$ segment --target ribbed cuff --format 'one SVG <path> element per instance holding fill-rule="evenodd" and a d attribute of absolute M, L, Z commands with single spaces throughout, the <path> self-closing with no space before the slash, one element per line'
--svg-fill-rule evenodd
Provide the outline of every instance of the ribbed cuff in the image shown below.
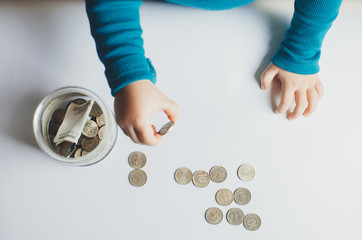
<path fill-rule="evenodd" d="M 129 84 L 138 80 L 149 79 L 152 83 L 156 84 L 156 72 L 150 60 L 150 59 L 137 55 L 133 55 L 131 56 L 125 57 L 107 66 L 106 69 L 105 74 L 107 78 L 109 85 L 111 89 L 111 94 L 114 96 L 116 93 L 118 91 Z"/>

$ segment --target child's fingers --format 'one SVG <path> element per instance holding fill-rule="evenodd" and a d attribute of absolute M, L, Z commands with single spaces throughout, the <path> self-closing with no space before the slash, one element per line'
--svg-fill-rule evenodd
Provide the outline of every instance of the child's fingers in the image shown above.
<path fill-rule="evenodd" d="M 161 141 L 162 137 L 162 136 L 156 132 L 154 126 L 150 124 L 140 124 L 135 127 L 138 139 L 140 142 L 140 143 L 152 146 L 158 145 L 157 144 Z"/>
<path fill-rule="evenodd" d="M 315 86 L 315 88 L 318 94 L 320 99 L 322 99 L 324 95 L 324 89 L 323 84 L 319 81 L 321 80 L 318 80 Z"/>
<path fill-rule="evenodd" d="M 306 92 L 305 90 L 301 90 L 296 92 L 295 91 L 295 95 L 296 107 L 295 107 L 293 112 L 289 114 L 288 115 L 288 119 L 291 120 L 295 119 L 301 116 L 305 110 L 307 106 L 307 97 Z"/>
<path fill-rule="evenodd" d="M 318 102 L 320 98 L 316 90 L 311 88 L 307 90 L 308 104 L 308 108 L 305 110 L 304 115 L 307 116 L 314 112 L 317 107 L 318 103 Z"/>
<path fill-rule="evenodd" d="M 282 84 L 282 92 L 281 101 L 278 107 L 276 108 L 275 113 L 279 114 L 282 113 L 286 112 L 290 107 L 293 101 L 294 94 L 294 90 L 293 89 L 289 84 L 283 83 Z"/>
<path fill-rule="evenodd" d="M 179 109 L 178 105 L 172 101 L 168 101 L 168 103 L 163 107 L 163 111 L 165 112 L 168 117 L 170 121 L 175 122 L 176 122 L 177 116 L 178 118 Z"/>
<path fill-rule="evenodd" d="M 274 78 L 278 73 L 278 68 L 277 68 L 271 63 L 262 74 L 260 78 L 261 82 L 261 88 L 264 90 L 269 88 Z"/>

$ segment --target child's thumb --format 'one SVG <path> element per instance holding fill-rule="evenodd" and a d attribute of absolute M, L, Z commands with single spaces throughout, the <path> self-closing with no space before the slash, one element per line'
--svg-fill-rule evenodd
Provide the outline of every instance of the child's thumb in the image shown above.
<path fill-rule="evenodd" d="M 262 74 L 260 78 L 261 82 L 261 88 L 264 90 L 269 88 L 271 84 L 271 83 L 278 72 L 278 68 L 273 64 L 271 63 L 265 70 Z"/>
<path fill-rule="evenodd" d="M 174 102 L 170 100 L 169 100 L 167 104 L 164 106 L 163 110 L 166 114 L 171 122 L 176 122 L 177 116 L 178 118 L 179 109 L 178 105 Z"/>

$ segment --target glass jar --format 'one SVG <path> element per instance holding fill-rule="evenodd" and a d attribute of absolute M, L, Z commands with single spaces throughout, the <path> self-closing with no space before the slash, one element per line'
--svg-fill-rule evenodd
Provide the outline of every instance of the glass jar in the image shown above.
<path fill-rule="evenodd" d="M 43 99 L 39 104 L 34 114 L 33 121 L 33 130 L 35 138 L 41 150 L 43 151 L 51 157 L 56 160 L 69 165 L 82 166 L 86 166 L 94 164 L 105 158 L 111 151 L 115 144 L 117 136 L 117 125 L 113 114 L 109 107 L 105 104 L 103 100 L 93 92 L 85 88 L 69 86 L 71 87 L 63 87 L 52 92 Z M 83 156 L 74 158 L 68 158 L 56 153 L 50 141 L 48 130 L 48 125 L 54 111 L 60 108 L 65 108 L 70 101 L 77 99 L 78 98 L 82 98 L 86 100 L 94 100 L 99 106 L 103 112 L 105 120 L 105 130 L 103 136 L 98 145 L 94 150 Z"/>

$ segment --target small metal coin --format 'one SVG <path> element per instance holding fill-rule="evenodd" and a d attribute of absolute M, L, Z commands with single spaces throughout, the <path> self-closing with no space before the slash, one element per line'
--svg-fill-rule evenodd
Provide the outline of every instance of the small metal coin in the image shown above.
<path fill-rule="evenodd" d="M 134 151 L 136 152 L 132 152 L 129 156 L 128 161 L 131 167 L 135 168 L 136 169 L 140 169 L 144 167 L 146 165 L 147 159 L 146 155 L 143 152 L 139 151 Z"/>
<path fill-rule="evenodd" d="M 255 176 L 255 171 L 254 167 L 249 164 L 244 164 L 240 166 L 238 170 L 238 176 L 241 180 L 246 181 L 251 181 Z"/>
<path fill-rule="evenodd" d="M 105 126 L 102 126 L 98 131 L 98 135 L 99 139 L 103 139 L 105 130 Z"/>
<path fill-rule="evenodd" d="M 98 126 L 96 122 L 91 120 L 87 120 L 83 128 L 82 133 L 85 137 L 92 138 L 96 136 L 97 136 L 98 132 Z"/>
<path fill-rule="evenodd" d="M 234 198 L 235 202 L 241 205 L 245 205 L 250 202 L 251 198 L 251 194 L 249 190 L 245 188 L 239 188 L 235 190 L 234 194 Z"/>
<path fill-rule="evenodd" d="M 243 221 L 244 217 L 244 213 L 241 209 L 237 208 L 232 208 L 227 212 L 226 217 L 227 221 L 232 225 L 240 225 Z"/>
<path fill-rule="evenodd" d="M 225 168 L 221 166 L 215 166 L 211 168 L 209 172 L 210 178 L 213 182 L 219 183 L 224 182 L 227 177 L 227 172 Z"/>
<path fill-rule="evenodd" d="M 202 170 L 197 170 L 193 175 L 193 184 L 197 187 L 202 188 L 206 187 L 209 183 L 210 182 L 210 178 L 207 172 Z"/>
<path fill-rule="evenodd" d="M 134 186 L 139 187 L 143 186 L 146 182 L 147 181 L 147 177 L 146 173 L 143 170 L 137 169 L 135 170 L 134 170 L 130 173 L 129 178 L 130 183 Z"/>
<path fill-rule="evenodd" d="M 85 137 L 82 133 L 78 140 L 77 145 L 77 146 L 81 146 L 82 142 Z"/>
<path fill-rule="evenodd" d="M 83 150 L 87 151 L 85 152 L 90 152 L 94 150 L 98 145 L 100 141 L 98 137 L 96 136 L 97 137 L 89 138 L 84 138 L 82 141 L 82 145 L 81 145 Z"/>
<path fill-rule="evenodd" d="M 72 154 L 75 150 L 75 144 L 71 142 L 65 141 L 60 144 L 59 143 L 59 148 L 58 152 L 61 156 L 66 157 L 67 157 Z"/>
<path fill-rule="evenodd" d="M 260 228 L 261 224 L 261 220 L 259 216 L 255 214 L 251 213 L 245 216 L 243 223 L 244 226 L 247 230 L 254 231 Z"/>
<path fill-rule="evenodd" d="M 216 194 L 216 199 L 217 203 L 221 205 L 222 206 L 226 206 L 230 205 L 233 201 L 234 199 L 232 191 L 231 191 L 228 189 L 220 189 Z"/>
<path fill-rule="evenodd" d="M 97 117 L 96 116 L 96 121 L 99 127 L 101 127 L 105 125 L 105 117 L 103 113 L 102 115 L 101 115 Z"/>
<path fill-rule="evenodd" d="M 185 185 L 191 182 L 192 178 L 192 173 L 190 169 L 183 167 L 177 169 L 174 176 L 177 183 L 182 184 L 180 185 Z"/>
<path fill-rule="evenodd" d="M 207 210 L 205 214 L 206 221 L 211 224 L 215 224 L 214 225 L 218 224 L 222 221 L 223 217 L 223 213 L 222 212 L 219 208 L 213 207 L 208 209 Z"/>
<path fill-rule="evenodd" d="M 93 117 L 98 117 L 103 114 L 103 112 L 99 105 L 96 103 L 98 102 L 94 102 L 93 106 L 92 107 L 91 111 L 89 115 Z"/>
<path fill-rule="evenodd" d="M 64 109 L 57 109 L 52 115 L 51 120 L 59 120 L 61 122 L 63 121 L 66 113 L 66 110 Z"/>
<path fill-rule="evenodd" d="M 58 121 L 60 120 L 54 120 L 54 119 L 50 121 L 48 127 L 48 134 L 51 136 L 55 136 L 57 133 L 60 127 L 61 123 L 61 122 Z"/>
<path fill-rule="evenodd" d="M 74 158 L 78 158 L 82 156 L 82 150 L 83 149 L 79 148 L 75 151 L 74 156 Z"/>
<path fill-rule="evenodd" d="M 173 122 L 169 122 L 167 123 L 163 126 L 162 126 L 158 132 L 160 135 L 164 135 L 170 131 L 171 131 L 174 125 L 174 123 Z"/>
<path fill-rule="evenodd" d="M 81 155 L 82 156 L 84 156 L 88 154 L 90 152 L 88 152 L 84 150 L 82 150 Z"/>

